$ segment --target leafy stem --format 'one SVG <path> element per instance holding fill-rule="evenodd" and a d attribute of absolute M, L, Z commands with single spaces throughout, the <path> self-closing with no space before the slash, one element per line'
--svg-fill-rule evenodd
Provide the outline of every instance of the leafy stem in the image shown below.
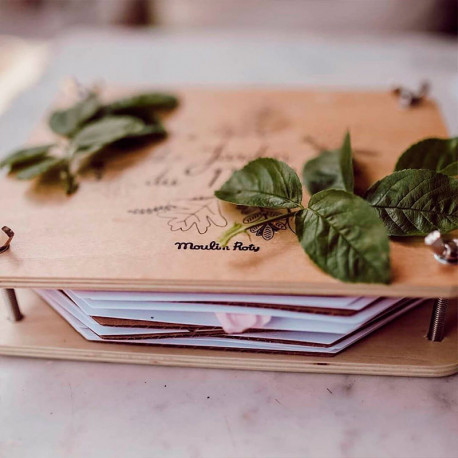
<path fill-rule="evenodd" d="M 233 226 L 222 234 L 218 241 L 222 247 L 227 246 L 231 239 L 236 236 L 247 231 L 248 230 L 259 225 L 276 221 L 283 219 L 293 217 L 305 208 L 301 205 L 301 209 L 284 213 L 267 218 L 262 220 L 262 222 L 257 221 L 252 223 L 246 224 L 235 223 Z"/>
<path fill-rule="evenodd" d="M 71 166 L 69 162 L 66 162 L 66 163 L 62 171 L 63 175 L 63 180 L 65 184 L 65 186 L 66 194 L 69 195 L 73 194 L 78 188 L 78 184 L 76 180 L 76 176 L 71 172 Z"/>
<path fill-rule="evenodd" d="M 69 144 L 66 150 L 66 157 L 64 166 L 62 171 L 65 185 L 66 192 L 67 196 L 73 194 L 78 188 L 78 184 L 76 180 L 76 174 L 74 174 L 72 169 L 73 161 L 75 156 L 76 148 L 70 144 Z"/>
<path fill-rule="evenodd" d="M 311 195 L 307 208 L 302 205 L 302 185 L 295 171 L 285 163 L 271 158 L 259 158 L 245 165 L 242 169 L 235 171 L 215 194 L 216 198 L 240 205 L 289 211 L 246 224 L 236 223 L 222 235 L 219 241 L 224 247 L 234 237 L 250 229 L 295 216 L 295 230 L 298 241 L 311 260 L 325 272 L 342 281 L 372 283 L 390 283 L 389 235 L 401 236 L 424 235 L 434 230 L 448 232 L 458 228 L 458 181 L 453 177 L 458 174 L 456 156 L 458 149 L 458 138 L 446 139 L 426 139 L 414 145 L 403 154 L 396 165 L 396 171 L 373 185 L 362 198 L 354 194 L 354 175 L 350 134 L 347 132 L 339 149 L 322 151 L 317 157 L 310 160 L 303 167 L 303 180 Z"/>
<path fill-rule="evenodd" d="M 109 153 L 109 147 L 122 141 L 122 145 L 135 147 L 138 141 L 145 140 L 159 140 L 168 135 L 157 115 L 159 111 L 169 110 L 176 107 L 178 103 L 177 98 L 172 95 L 159 93 L 144 93 L 121 99 L 105 105 L 100 101 L 96 91 L 85 91 L 83 98 L 72 106 L 63 110 L 58 110 L 52 113 L 49 120 L 49 126 L 54 133 L 59 136 L 54 143 L 50 144 L 23 148 L 15 151 L 0 161 L 0 168 L 7 167 L 10 173 L 23 180 L 36 178 L 44 175 L 51 171 L 58 171 L 62 183 L 68 195 L 73 194 L 78 188 L 77 177 L 79 173 L 77 157 L 88 157 L 106 148 Z M 52 148 L 59 143 L 59 138 L 66 140 L 61 155 L 52 155 Z"/>

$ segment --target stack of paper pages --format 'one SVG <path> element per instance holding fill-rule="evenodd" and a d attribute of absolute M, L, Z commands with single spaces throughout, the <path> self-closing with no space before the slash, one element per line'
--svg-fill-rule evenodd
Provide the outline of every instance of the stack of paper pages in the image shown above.
<path fill-rule="evenodd" d="M 318 355 L 334 355 L 421 303 L 424 299 L 324 296 L 291 296 L 283 295 L 135 292 L 76 291 L 70 290 L 37 290 L 38 294 L 43 298 L 85 338 L 91 341 L 173 346 L 275 352 L 295 352 Z"/>

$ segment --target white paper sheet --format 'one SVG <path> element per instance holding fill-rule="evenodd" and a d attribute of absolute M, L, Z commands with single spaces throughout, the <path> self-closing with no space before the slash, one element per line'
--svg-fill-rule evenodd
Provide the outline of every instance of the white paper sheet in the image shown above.
<path fill-rule="evenodd" d="M 88 304 L 95 308 L 99 307 L 103 308 L 107 308 L 105 301 L 109 301 L 112 305 L 109 308 L 124 308 L 131 305 L 134 309 L 149 308 L 150 302 L 175 303 L 179 302 L 192 303 L 213 302 L 222 303 L 226 302 L 280 305 L 285 305 L 311 307 L 322 307 L 351 310 L 360 310 L 379 298 L 375 297 L 320 296 L 267 295 L 259 294 L 224 294 L 202 293 L 163 293 L 145 292 L 89 291 L 67 290 L 64 292 L 71 292 L 73 295 L 86 300 Z"/>
<path fill-rule="evenodd" d="M 119 309 L 112 309 L 111 302 L 105 301 L 110 305 L 108 309 L 95 308 L 90 305 L 87 299 L 83 299 L 71 291 L 66 292 L 87 315 L 93 316 L 173 323 L 212 326 L 221 326 L 213 313 L 217 311 L 232 313 L 246 313 L 273 316 L 272 320 L 262 329 L 281 330 L 290 330 L 346 334 L 355 330 L 376 316 L 398 303 L 401 299 L 395 298 L 383 298 L 354 315 L 344 316 L 325 315 L 316 313 L 297 312 L 259 307 L 230 306 L 217 304 L 149 303 L 150 310 L 138 310 L 129 308 L 125 310 Z"/>
<path fill-rule="evenodd" d="M 48 302 L 53 301 L 59 304 L 60 307 L 72 315 L 90 329 L 100 336 L 109 336 L 120 335 L 118 336 L 145 334 L 168 334 L 174 332 L 190 333 L 186 329 L 172 328 L 163 329 L 149 328 L 122 327 L 114 326 L 103 326 L 86 314 L 78 307 L 66 296 L 58 291 L 52 290 L 35 290 L 39 295 Z"/>
<path fill-rule="evenodd" d="M 182 329 L 163 329 L 107 326 L 101 325 L 92 318 L 83 312 L 66 296 L 58 291 L 52 290 L 37 290 L 37 293 L 44 299 L 49 302 L 54 301 L 64 310 L 82 323 L 100 337 L 111 336 L 131 336 L 147 334 L 153 334 L 157 335 L 175 332 L 190 332 Z M 262 337 L 271 338 L 295 340 L 293 336 L 302 341 L 311 342 L 323 345 L 328 345 L 344 337 L 345 334 L 306 332 L 291 332 L 287 331 L 281 332 L 271 332 L 265 333 L 264 331 L 261 333 L 254 333 L 246 334 L 246 336 Z"/>
<path fill-rule="evenodd" d="M 303 345 L 281 344 L 277 343 L 257 342 L 240 339 L 233 339 L 225 337 L 203 337 L 181 338 L 145 339 L 130 341 L 103 340 L 87 327 L 79 320 L 65 310 L 53 296 L 49 295 L 48 300 L 49 304 L 60 314 L 86 339 L 92 341 L 115 342 L 129 344 L 165 345 L 180 346 L 207 347 L 233 349 L 258 350 L 278 351 L 283 352 L 318 353 L 331 355 L 339 352 L 385 324 L 411 309 L 423 301 L 423 299 L 415 300 L 405 307 L 377 322 L 368 326 L 363 330 L 341 341 L 337 344 L 330 347 L 319 347 Z"/>

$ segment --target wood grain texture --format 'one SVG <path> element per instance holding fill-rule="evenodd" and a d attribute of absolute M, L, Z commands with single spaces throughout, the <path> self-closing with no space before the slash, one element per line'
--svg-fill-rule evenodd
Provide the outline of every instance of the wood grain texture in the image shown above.
<path fill-rule="evenodd" d="M 175 242 L 190 242 L 204 245 L 213 242 L 231 223 L 243 221 L 244 216 L 235 206 L 212 199 L 213 192 L 227 179 L 233 169 L 258 156 L 270 156 L 285 160 L 299 172 L 304 162 L 318 153 L 309 140 L 328 148 L 340 146 L 345 130 L 351 131 L 356 167 L 356 183 L 361 190 L 391 172 L 399 155 L 412 143 L 429 136 L 445 137 L 447 133 L 436 105 L 431 100 L 411 110 L 400 109 L 396 99 L 388 92 L 334 92 L 322 90 L 276 90 L 258 89 L 232 90 L 191 88 L 177 91 L 182 105 L 164 121 L 171 135 L 163 142 L 120 154 L 106 165 L 102 179 L 98 181 L 94 173 L 88 172 L 75 196 L 67 197 L 60 188 L 6 178 L 0 180 L 0 221 L 17 232 L 11 250 L 0 257 L 0 287 L 19 287 L 131 290 L 249 292 L 264 293 L 370 295 L 432 297 L 457 295 L 457 269 L 437 263 L 420 238 L 391 241 L 392 285 L 344 284 L 321 272 L 304 254 L 293 232 L 289 230 L 278 231 L 270 242 L 256 236 L 241 235 L 237 240 L 247 245 L 252 243 L 260 247 L 259 252 L 178 250 Z M 180 221 L 182 214 L 198 209 L 197 223 Z M 47 140 L 49 133 L 41 126 L 34 135 L 34 141 Z M 126 91 L 108 90 L 108 98 Z"/>
<path fill-rule="evenodd" d="M 89 342 L 83 338 L 34 293 L 28 290 L 20 290 L 19 297 L 26 319 L 16 324 L 0 318 L 0 354 L 18 356 L 91 361 L 211 368 L 306 372 L 437 377 L 455 374 L 458 369 L 458 356 L 457 305 L 450 306 L 445 339 L 441 343 L 427 341 L 426 336 L 431 310 L 431 302 L 408 313 L 334 357 L 318 357 L 230 351 L 222 351 Z"/>

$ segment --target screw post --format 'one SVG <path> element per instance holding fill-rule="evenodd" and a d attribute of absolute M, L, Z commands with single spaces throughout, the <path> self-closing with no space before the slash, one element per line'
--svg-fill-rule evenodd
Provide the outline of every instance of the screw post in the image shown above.
<path fill-rule="evenodd" d="M 15 291 L 14 289 L 2 289 L 2 293 L 8 316 L 8 319 L 13 322 L 17 322 L 23 319 L 23 316 L 20 310 Z"/>
<path fill-rule="evenodd" d="M 437 230 L 430 233 L 425 239 L 425 243 L 432 251 L 436 260 L 442 264 L 450 266 L 454 265 L 454 266 L 458 265 L 458 237 L 448 236 L 444 236 Z M 442 341 L 444 337 L 446 316 L 449 299 L 445 298 L 438 298 L 435 302 L 433 307 L 429 329 L 427 336 L 428 339 L 432 341 L 438 342 Z"/>
<path fill-rule="evenodd" d="M 445 325 L 447 309 L 449 302 L 448 298 L 438 298 L 435 302 L 433 307 L 429 330 L 427 336 L 428 339 L 432 341 L 438 342 L 442 341 L 444 337 Z"/>

